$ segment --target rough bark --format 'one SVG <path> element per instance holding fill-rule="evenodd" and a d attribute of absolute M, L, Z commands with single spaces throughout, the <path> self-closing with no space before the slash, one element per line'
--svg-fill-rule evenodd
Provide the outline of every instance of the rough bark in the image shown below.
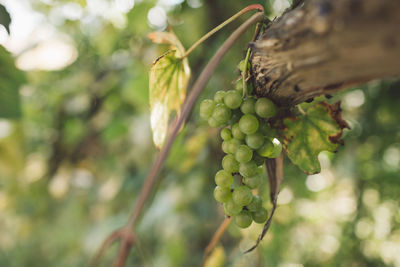
<path fill-rule="evenodd" d="M 280 18 L 275 20 L 263 31 L 252 45 L 252 79 L 257 94 L 267 96 L 281 106 L 290 106 L 302 102 L 319 95 L 330 94 L 339 90 L 375 79 L 400 75 L 400 0 L 306 0 L 295 8 L 284 13 Z"/>

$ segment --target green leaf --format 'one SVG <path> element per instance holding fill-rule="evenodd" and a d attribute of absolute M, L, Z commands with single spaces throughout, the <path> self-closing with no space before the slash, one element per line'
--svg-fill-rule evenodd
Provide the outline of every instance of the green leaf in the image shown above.
<path fill-rule="evenodd" d="M 20 117 L 21 113 L 20 106 L 20 101 L 18 89 L 25 81 L 25 77 L 23 72 L 17 69 L 14 64 L 14 60 L 10 54 L 4 48 L 0 46 L 0 117 L 7 118 L 16 118 Z"/>
<path fill-rule="evenodd" d="M 304 171 L 309 174 L 319 173 L 321 169 L 318 159 L 318 154 L 322 151 L 328 151 L 335 152 L 338 147 L 338 143 L 343 143 L 340 139 L 343 128 L 348 127 L 344 120 L 341 118 L 340 109 L 340 102 L 334 105 L 330 105 L 325 103 L 317 103 L 316 105 L 309 108 L 306 113 L 294 118 L 288 118 L 284 119 L 285 128 L 283 131 L 284 140 L 283 144 L 288 156 L 294 164 L 298 166 Z"/>
<path fill-rule="evenodd" d="M 8 12 L 4 6 L 0 4 L 0 25 L 3 25 L 9 34 L 10 34 L 9 26 L 11 22 L 11 18 Z"/>
<path fill-rule="evenodd" d="M 165 140 L 167 134 L 169 117 L 174 110 L 178 115 L 186 96 L 186 89 L 188 81 L 190 77 L 190 70 L 187 59 L 180 58 L 184 53 L 183 47 L 177 39 L 176 37 L 172 37 L 171 33 L 153 33 L 157 36 L 163 38 L 159 40 L 152 39 L 152 41 L 165 43 L 166 42 L 171 43 L 172 47 L 178 50 L 170 50 L 155 60 L 150 71 L 149 84 L 150 98 L 151 120 L 151 126 L 153 134 L 153 141 L 158 148 L 161 148 Z"/>

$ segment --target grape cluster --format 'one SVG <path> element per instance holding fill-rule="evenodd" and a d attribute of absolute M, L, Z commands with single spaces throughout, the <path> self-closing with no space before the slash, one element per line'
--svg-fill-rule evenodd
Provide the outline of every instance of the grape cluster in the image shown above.
<path fill-rule="evenodd" d="M 271 129 L 265 120 L 276 115 L 277 109 L 271 100 L 264 98 L 256 98 L 253 96 L 242 97 L 243 93 L 239 82 L 237 88 L 227 91 L 219 91 L 215 93 L 213 100 L 209 99 L 203 100 L 200 105 L 200 116 L 204 119 L 208 120 L 208 124 L 212 127 L 223 127 L 220 133 L 223 140 L 222 145 L 222 149 L 226 154 L 222 160 L 222 165 L 223 169 L 218 171 L 215 176 L 215 180 L 216 186 L 214 192 L 214 197 L 218 202 L 223 203 L 223 207 L 224 211 L 227 216 L 234 216 L 234 220 L 237 225 L 242 228 L 246 228 L 254 221 L 257 223 L 264 223 L 268 216 L 267 210 L 262 205 L 262 200 L 258 195 L 253 193 L 260 185 L 262 181 L 261 175 L 262 171 L 262 166 L 266 157 L 271 158 L 277 157 L 282 152 L 282 146 L 276 138 L 271 137 Z M 234 177 L 238 178 L 236 183 Z"/>

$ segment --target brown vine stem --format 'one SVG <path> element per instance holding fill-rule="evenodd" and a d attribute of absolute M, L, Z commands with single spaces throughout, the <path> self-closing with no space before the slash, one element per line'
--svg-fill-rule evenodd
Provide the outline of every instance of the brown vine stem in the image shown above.
<path fill-rule="evenodd" d="M 120 246 L 118 254 L 113 264 L 114 267 L 122 267 L 125 263 L 131 247 L 134 243 L 134 235 L 132 232 L 136 224 L 154 185 L 160 171 L 167 157 L 171 147 L 182 125 L 189 115 L 197 99 L 219 63 L 227 52 L 233 45 L 243 34 L 246 30 L 257 22 L 261 22 L 264 18 L 264 14 L 261 12 L 257 12 L 234 31 L 218 50 L 206 66 L 194 84 L 190 93 L 182 108 L 181 114 L 175 122 L 170 128 L 168 137 L 165 144 L 157 156 L 153 165 L 142 187 L 137 201 L 132 211 L 129 219 L 126 225 L 117 231 L 120 233 Z M 91 265 L 95 265 L 99 260 L 105 250 L 97 251 Z M 104 243 L 110 243 L 114 241 L 107 238 Z M 100 248 L 105 248 L 109 246 L 103 244 Z"/>
<path fill-rule="evenodd" d="M 220 225 L 207 246 L 204 251 L 203 260 L 203 267 L 208 257 L 226 230 L 230 224 L 232 220 L 232 217 L 227 217 Z"/>

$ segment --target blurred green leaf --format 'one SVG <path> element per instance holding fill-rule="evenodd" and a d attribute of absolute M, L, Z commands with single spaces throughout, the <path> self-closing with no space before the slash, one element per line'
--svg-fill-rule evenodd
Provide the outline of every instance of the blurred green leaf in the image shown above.
<path fill-rule="evenodd" d="M 186 93 L 186 88 L 190 75 L 190 70 L 188 60 L 180 58 L 184 53 L 184 49 L 174 34 L 172 32 L 168 33 L 152 33 L 148 37 L 157 43 L 170 43 L 175 50 L 170 50 L 155 60 L 151 68 L 149 78 L 150 103 L 151 115 L 151 126 L 153 133 L 153 141 L 158 148 L 162 147 L 166 137 L 168 126 L 168 120 L 172 111 L 175 111 L 179 114 L 182 105 L 185 99 Z"/>
<path fill-rule="evenodd" d="M 0 25 L 3 25 L 9 34 L 10 34 L 9 26 L 11 22 L 11 18 L 8 12 L 4 6 L 0 4 Z"/>
<path fill-rule="evenodd" d="M 287 118 L 283 121 L 286 127 L 283 132 L 284 138 L 284 147 L 290 160 L 308 174 L 312 174 L 319 173 L 321 169 L 318 159 L 318 154 L 322 151 L 329 151 L 333 152 L 337 149 L 342 130 L 347 124 L 341 119 L 339 105 L 331 105 L 321 102 L 311 107 L 303 114 L 294 118 Z"/>
<path fill-rule="evenodd" d="M 19 87 L 25 82 L 25 77 L 23 72 L 19 70 L 15 67 L 13 57 L 4 48 L 0 46 L 0 117 L 7 118 L 17 118 L 21 115 L 19 94 L 18 91 Z"/>

